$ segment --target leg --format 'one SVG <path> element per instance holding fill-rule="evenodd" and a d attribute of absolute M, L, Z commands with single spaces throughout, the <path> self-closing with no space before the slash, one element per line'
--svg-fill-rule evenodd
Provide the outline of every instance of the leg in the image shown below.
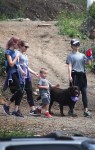
<path fill-rule="evenodd" d="M 84 117 L 91 117 L 91 112 L 88 111 L 88 105 L 87 92 L 87 88 L 81 88 L 82 99 L 84 108 Z"/>
<path fill-rule="evenodd" d="M 4 110 L 7 114 L 11 114 L 9 112 L 9 107 L 11 103 L 15 101 L 15 112 L 14 110 L 15 114 L 14 115 L 19 111 L 19 107 L 21 100 L 23 96 L 23 86 L 21 86 L 19 81 L 18 74 L 16 73 L 14 73 L 12 77 L 14 85 L 15 85 L 15 91 L 11 98 L 10 97 L 10 102 L 7 104 L 3 106 Z M 17 115 L 21 116 L 20 113 Z M 9 87 L 10 87 L 10 86 L 9 85 Z"/>
<path fill-rule="evenodd" d="M 49 107 L 49 113 L 52 114 L 54 113 L 51 111 L 52 104 L 53 106 L 53 101 L 51 99 Z"/>
<path fill-rule="evenodd" d="M 63 112 L 63 106 L 64 105 L 60 104 L 59 103 L 60 111 L 61 116 L 65 116 Z"/>
<path fill-rule="evenodd" d="M 78 114 L 74 113 L 74 110 L 75 102 L 69 105 L 70 111 L 69 109 L 68 115 L 73 117 L 77 117 L 77 115 Z"/>
<path fill-rule="evenodd" d="M 81 88 L 82 100 L 84 108 L 84 109 L 88 108 L 88 104 L 87 93 L 87 88 Z"/>
<path fill-rule="evenodd" d="M 38 116 L 38 114 L 34 104 L 33 95 L 32 87 L 32 83 L 33 82 L 29 81 L 28 77 L 25 81 L 25 89 L 27 96 L 27 101 L 29 105 L 30 109 L 30 114 L 36 116 Z"/>
<path fill-rule="evenodd" d="M 31 81 L 28 80 L 30 79 L 26 79 L 25 82 L 25 89 L 27 96 L 27 101 L 30 107 L 30 108 L 34 108 L 34 103 L 33 96 L 32 85 Z"/>
<path fill-rule="evenodd" d="M 24 85 L 20 85 L 20 84 L 17 74 L 13 74 L 13 81 L 16 88 L 15 87 L 15 91 L 10 100 L 10 102 L 11 102 L 15 101 L 15 105 L 16 109 L 15 107 L 16 111 L 18 111 L 18 108 L 20 104 L 21 100 L 23 96 L 23 94 L 24 90 L 23 92 Z"/>
<path fill-rule="evenodd" d="M 45 110 L 45 116 L 49 118 L 52 117 L 49 113 L 49 109 L 50 101 L 50 95 L 46 94 L 45 94 L 41 97 L 43 105 L 42 108 L 43 109 Z"/>
<path fill-rule="evenodd" d="M 40 94 L 37 98 L 37 101 L 41 100 L 41 96 Z"/>

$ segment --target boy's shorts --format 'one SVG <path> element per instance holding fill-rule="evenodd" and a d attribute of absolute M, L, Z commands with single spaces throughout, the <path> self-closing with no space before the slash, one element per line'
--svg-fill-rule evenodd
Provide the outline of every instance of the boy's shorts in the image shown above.
<path fill-rule="evenodd" d="M 50 104 L 50 95 L 45 93 L 46 94 L 42 94 L 41 96 L 42 102 L 44 105 Z"/>

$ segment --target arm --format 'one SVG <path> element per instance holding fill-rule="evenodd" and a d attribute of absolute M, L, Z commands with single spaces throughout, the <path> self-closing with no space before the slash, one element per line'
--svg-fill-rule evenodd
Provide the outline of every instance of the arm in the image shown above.
<path fill-rule="evenodd" d="M 38 84 L 38 88 L 41 89 L 49 89 L 49 86 L 43 86 Z"/>
<path fill-rule="evenodd" d="M 68 68 L 69 80 L 70 82 L 72 79 L 72 74 L 71 76 L 72 70 L 72 64 L 70 64 L 72 63 L 68 64 Z"/>
<path fill-rule="evenodd" d="M 23 76 L 26 76 L 26 74 L 23 70 L 19 64 L 19 67 L 20 71 Z"/>
<path fill-rule="evenodd" d="M 92 58 L 90 57 L 88 58 L 87 59 L 87 63 L 90 67 L 91 66 L 93 57 Z"/>
<path fill-rule="evenodd" d="M 16 63 L 16 62 L 19 58 L 19 54 L 18 52 L 14 60 L 13 61 L 10 55 L 7 55 L 7 60 L 9 64 L 10 67 L 13 67 Z"/>
<path fill-rule="evenodd" d="M 39 77 L 39 75 L 34 71 L 28 67 L 29 72 L 37 77 Z"/>
<path fill-rule="evenodd" d="M 51 87 L 58 88 L 61 86 L 58 84 L 55 85 L 51 85 Z"/>
<path fill-rule="evenodd" d="M 68 71 L 69 77 L 69 81 L 72 81 L 72 59 L 70 55 L 68 55 L 66 61 L 67 66 L 68 64 Z"/>

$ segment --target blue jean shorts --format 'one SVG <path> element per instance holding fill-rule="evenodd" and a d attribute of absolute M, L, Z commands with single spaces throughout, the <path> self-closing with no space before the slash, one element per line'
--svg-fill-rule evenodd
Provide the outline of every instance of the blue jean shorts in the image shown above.
<path fill-rule="evenodd" d="M 45 105 L 50 104 L 50 95 L 45 93 L 41 95 L 42 103 Z"/>

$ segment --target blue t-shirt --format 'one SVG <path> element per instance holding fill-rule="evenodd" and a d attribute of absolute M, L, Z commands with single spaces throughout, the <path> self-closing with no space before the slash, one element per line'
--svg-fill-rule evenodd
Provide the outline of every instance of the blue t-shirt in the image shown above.
<path fill-rule="evenodd" d="M 6 55 L 10 55 L 13 61 L 15 59 L 16 55 L 16 54 L 15 50 L 6 49 L 8 50 L 5 51 L 5 55 L 6 61 L 5 62 L 7 72 L 8 71 L 10 67 L 11 69 L 11 73 L 13 73 L 17 71 L 18 61 L 19 60 L 17 60 L 15 65 L 13 67 L 9 66 Z"/>

